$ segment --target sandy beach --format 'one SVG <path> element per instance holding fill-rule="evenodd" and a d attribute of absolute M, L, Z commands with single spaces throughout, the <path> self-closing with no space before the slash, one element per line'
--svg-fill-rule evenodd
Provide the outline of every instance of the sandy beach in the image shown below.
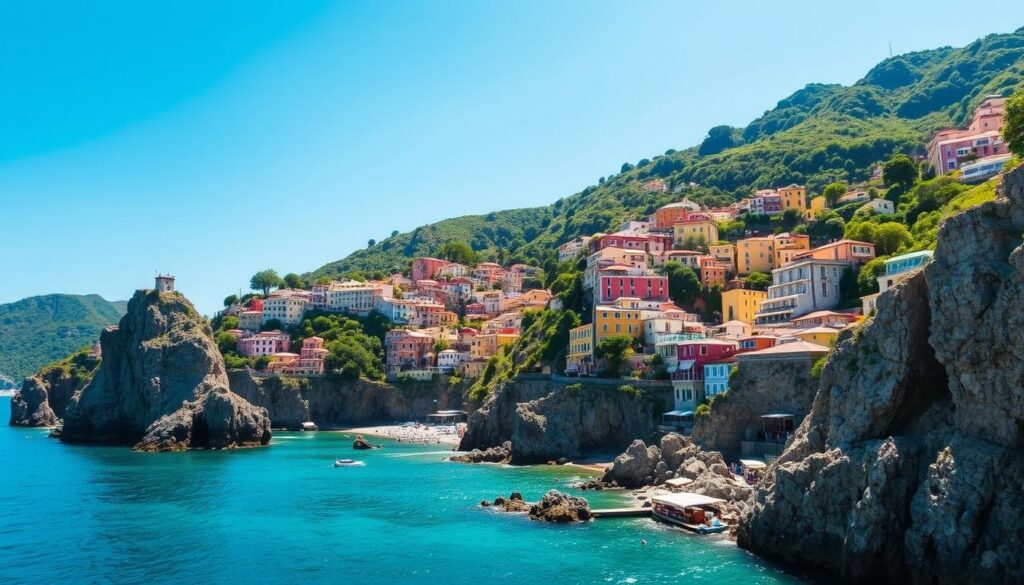
<path fill-rule="evenodd" d="M 355 436 L 357 434 L 367 436 L 384 437 L 402 442 L 427 445 L 431 444 L 458 445 L 459 437 L 454 426 L 410 424 L 402 425 L 384 425 L 344 429 L 336 431 Z"/>

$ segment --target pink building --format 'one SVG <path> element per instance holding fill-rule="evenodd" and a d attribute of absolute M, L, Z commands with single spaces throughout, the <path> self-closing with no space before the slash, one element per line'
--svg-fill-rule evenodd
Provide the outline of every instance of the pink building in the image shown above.
<path fill-rule="evenodd" d="M 864 264 L 875 258 L 875 245 L 871 243 L 844 239 L 821 246 L 793 256 L 793 263 L 809 259 L 820 260 L 834 260 L 847 262 L 851 264 Z"/>
<path fill-rule="evenodd" d="M 954 170 L 959 169 L 965 158 L 969 161 L 977 158 L 1008 153 L 1007 146 L 1003 141 L 1000 133 L 1005 115 L 1005 98 L 999 95 L 989 95 L 977 108 L 967 129 L 948 128 L 938 131 L 927 144 L 928 161 L 938 175 Z"/>
<path fill-rule="evenodd" d="M 677 347 L 677 353 L 678 363 L 677 370 L 673 375 L 673 379 L 680 380 L 703 380 L 704 364 L 717 361 L 737 353 L 738 347 L 737 342 L 714 339 L 698 339 L 689 341 L 682 341 Z"/>
<path fill-rule="evenodd" d="M 258 333 L 246 338 L 239 339 L 237 343 L 237 347 L 240 354 L 246 356 L 265 356 L 289 351 L 290 335 L 277 330 Z"/>
<path fill-rule="evenodd" d="M 763 214 L 768 215 L 781 212 L 783 208 L 781 195 L 775 190 L 761 190 L 756 193 L 755 196 L 749 199 L 749 213 L 754 214 Z"/>
<path fill-rule="evenodd" d="M 447 260 L 427 257 L 421 257 L 413 259 L 411 270 L 411 280 L 416 281 L 431 279 L 445 266 L 449 263 Z"/>
<path fill-rule="evenodd" d="M 713 257 L 701 258 L 700 277 L 701 282 L 706 286 L 710 286 L 714 284 L 718 284 L 724 286 L 726 282 L 726 267 L 718 263 Z"/>
<path fill-rule="evenodd" d="M 385 344 L 386 362 L 389 371 L 399 371 L 405 369 L 419 369 L 430 366 L 429 355 L 432 351 L 434 340 L 432 336 L 423 332 L 412 330 L 392 330 L 385 333 Z"/>
<path fill-rule="evenodd" d="M 618 299 L 624 297 L 634 298 L 644 301 L 656 301 L 669 302 L 668 277 L 663 275 L 647 274 L 638 275 L 632 274 L 628 267 L 620 266 L 613 266 L 599 272 L 596 290 L 598 304 L 609 304 Z"/>

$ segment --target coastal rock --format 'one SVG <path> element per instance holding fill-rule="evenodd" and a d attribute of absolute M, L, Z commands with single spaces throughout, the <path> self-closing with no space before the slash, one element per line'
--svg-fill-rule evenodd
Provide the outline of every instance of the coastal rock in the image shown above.
<path fill-rule="evenodd" d="M 518 492 L 512 492 L 508 498 L 499 496 L 492 503 L 485 500 L 480 503 L 481 507 L 492 507 L 504 512 L 516 513 L 527 512 L 531 509 L 531 505 L 524 501 L 522 495 Z"/>
<path fill-rule="evenodd" d="M 824 367 L 812 410 L 756 491 L 739 525 L 738 544 L 762 553 L 832 571 L 845 580 L 929 584 L 1024 582 L 1024 492 L 1018 483 L 1024 472 L 1024 401 L 1020 400 L 1024 377 L 1024 307 L 1019 300 L 1024 297 L 1024 168 L 1005 175 L 1001 198 L 952 217 L 941 226 L 934 261 L 879 297 L 875 316 L 838 345 Z"/>
<path fill-rule="evenodd" d="M 366 450 L 373 449 L 374 445 L 369 442 L 360 435 L 357 435 L 353 443 L 352 448 L 356 450 Z"/>
<path fill-rule="evenodd" d="M 529 518 L 536 520 L 557 523 L 565 523 L 587 521 L 592 517 L 589 504 L 585 499 L 572 496 L 562 493 L 557 490 L 549 490 L 540 501 L 529 508 Z"/>
<path fill-rule="evenodd" d="M 482 450 L 477 449 L 461 455 L 457 455 L 450 458 L 451 461 L 466 463 L 508 463 L 511 458 L 511 442 L 507 441 L 501 445 Z"/>
<path fill-rule="evenodd" d="M 653 445 L 649 447 L 642 440 L 637 439 L 621 454 L 616 457 L 611 465 L 606 471 L 602 479 L 604 483 L 614 483 L 625 488 L 634 488 L 649 484 L 650 478 L 654 475 L 656 467 L 661 460 L 661 454 L 659 448 Z"/>
<path fill-rule="evenodd" d="M 228 372 L 229 386 L 231 390 L 254 405 L 266 408 L 274 428 L 301 430 L 302 422 L 313 421 L 321 428 L 349 426 L 365 426 L 399 420 L 419 420 L 441 408 L 460 409 L 462 403 L 460 386 L 451 386 L 445 381 L 389 383 L 362 379 L 348 380 L 335 376 L 312 377 L 286 376 L 257 377 L 247 370 L 233 370 Z"/>
<path fill-rule="evenodd" d="M 44 367 L 31 377 L 24 380 L 20 390 L 12 396 L 9 424 L 13 426 L 55 426 L 59 423 L 72 396 L 90 380 L 99 366 L 100 360 L 85 352 L 79 352 L 69 357 Z"/>
<path fill-rule="evenodd" d="M 138 291 L 129 302 L 128 311 L 117 327 L 107 328 L 101 336 L 103 359 L 96 377 L 71 399 L 65 411 L 61 439 L 70 442 L 97 442 L 133 445 L 136 450 L 157 451 L 175 451 L 190 448 L 225 448 L 267 445 L 270 439 L 270 422 L 265 409 L 256 407 L 230 391 L 221 356 L 213 340 L 209 326 L 187 300 L 178 293 Z"/>

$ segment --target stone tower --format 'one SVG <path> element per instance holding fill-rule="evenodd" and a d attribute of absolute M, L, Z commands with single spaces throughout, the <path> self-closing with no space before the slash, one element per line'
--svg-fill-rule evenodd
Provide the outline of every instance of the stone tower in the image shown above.
<path fill-rule="evenodd" d="M 171 275 L 157 275 L 155 279 L 155 289 L 160 292 L 174 292 L 174 287 L 175 277 Z"/>

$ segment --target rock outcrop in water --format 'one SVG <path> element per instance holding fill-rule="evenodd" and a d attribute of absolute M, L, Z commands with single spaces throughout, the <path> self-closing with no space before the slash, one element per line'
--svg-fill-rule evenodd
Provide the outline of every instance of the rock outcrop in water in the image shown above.
<path fill-rule="evenodd" d="M 1006 177 L 1001 198 L 949 219 L 940 230 L 933 262 L 879 298 L 876 315 L 834 351 L 824 369 L 812 410 L 757 492 L 739 530 L 739 544 L 752 550 L 831 570 L 847 580 L 931 584 L 1024 582 L 1024 437 L 1024 303 L 1024 169 L 1018 169 Z"/>
<path fill-rule="evenodd" d="M 531 519 L 555 523 L 566 523 L 586 521 L 590 520 L 592 516 L 589 504 L 585 499 L 568 495 L 553 489 L 545 494 L 540 501 L 530 507 L 528 513 Z"/>
<path fill-rule="evenodd" d="M 265 409 L 256 407 L 230 391 L 221 356 L 213 340 L 209 326 L 186 299 L 178 293 L 137 291 L 128 305 L 128 311 L 117 327 L 108 328 L 101 336 L 103 361 L 94 379 L 71 399 L 65 411 L 61 437 L 64 441 L 127 444 L 146 451 L 171 451 L 192 448 L 222 448 L 267 445 L 270 439 L 270 423 Z"/>
<path fill-rule="evenodd" d="M 476 449 L 464 454 L 451 457 L 450 461 L 465 463 L 508 463 L 511 459 L 511 442 L 507 441 L 501 445 L 485 449 L 484 450 Z"/>
<path fill-rule="evenodd" d="M 21 388 L 13 397 L 11 403 L 11 414 L 9 422 L 11 426 L 55 426 L 60 423 L 67 405 L 75 393 L 91 380 L 99 366 L 100 360 L 84 350 L 69 357 L 41 368 L 36 374 L 24 381 Z"/>
<path fill-rule="evenodd" d="M 655 413 L 663 412 L 672 389 L 639 391 L 627 386 L 611 386 L 596 384 L 559 384 L 548 380 L 523 377 L 502 384 L 480 409 L 470 415 L 466 432 L 458 450 L 485 449 L 511 441 L 511 462 L 517 464 L 540 463 L 567 458 L 577 458 L 596 451 L 622 450 L 636 437 L 649 437 L 655 430 Z"/>

